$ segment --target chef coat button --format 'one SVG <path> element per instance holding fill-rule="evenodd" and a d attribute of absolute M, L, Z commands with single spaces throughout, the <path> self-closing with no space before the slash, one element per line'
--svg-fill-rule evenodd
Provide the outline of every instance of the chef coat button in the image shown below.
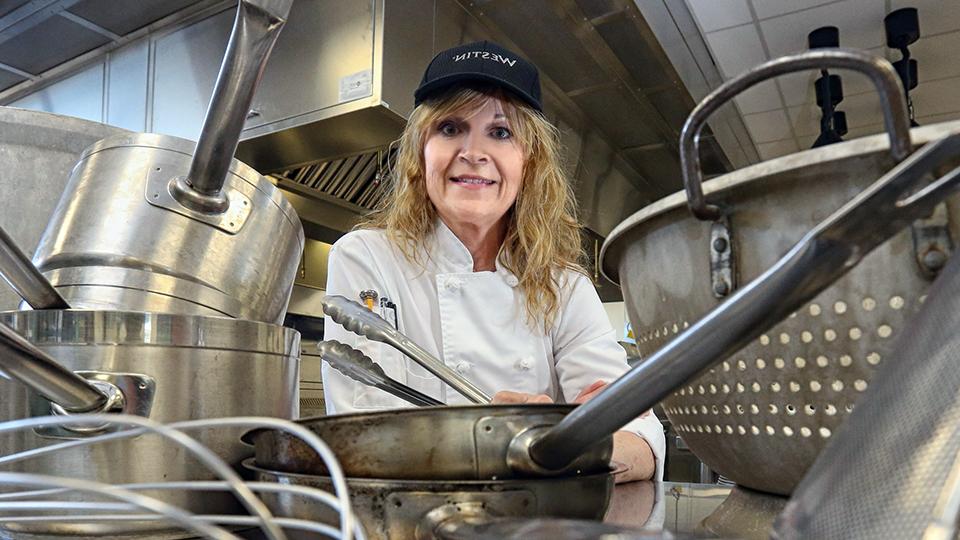
<path fill-rule="evenodd" d="M 456 279 L 451 279 L 446 282 L 446 288 L 451 291 L 458 291 L 461 285 L 460 281 Z"/>
<path fill-rule="evenodd" d="M 467 372 L 468 370 L 469 372 L 470 367 L 469 363 L 465 362 L 460 362 L 456 367 L 457 371 L 462 374 Z"/>
<path fill-rule="evenodd" d="M 511 287 L 515 287 L 518 285 L 519 281 L 515 276 L 511 275 L 510 275 L 506 277 L 506 281 L 507 285 Z"/>
<path fill-rule="evenodd" d="M 527 370 L 531 369 L 532 365 L 532 359 L 529 357 L 523 357 L 519 362 L 519 366 L 518 364 L 519 369 L 523 370 Z"/>

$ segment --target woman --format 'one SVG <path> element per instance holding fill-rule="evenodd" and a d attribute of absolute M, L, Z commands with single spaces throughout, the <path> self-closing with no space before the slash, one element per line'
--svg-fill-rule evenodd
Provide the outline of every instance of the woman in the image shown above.
<path fill-rule="evenodd" d="M 515 54 L 492 43 L 479 42 L 443 51 L 431 62 L 415 95 L 415 108 L 401 136 L 390 197 L 361 227 L 341 238 L 330 250 L 327 293 L 365 300 L 412 339 L 494 397 L 494 403 L 584 402 L 627 369 L 625 353 L 616 340 L 594 287 L 578 262 L 582 254 L 571 186 L 560 167 L 556 131 L 542 115 L 537 68 Z M 614 460 L 628 467 L 617 480 L 662 479 L 664 448 L 662 426 L 650 412 L 614 435 Z M 388 345 L 370 342 L 327 320 L 324 338 L 345 342 L 363 350 L 395 378 L 448 404 L 467 404 L 466 399 Z M 323 377 L 328 414 L 409 406 L 387 393 L 353 381 L 324 364 Z"/>

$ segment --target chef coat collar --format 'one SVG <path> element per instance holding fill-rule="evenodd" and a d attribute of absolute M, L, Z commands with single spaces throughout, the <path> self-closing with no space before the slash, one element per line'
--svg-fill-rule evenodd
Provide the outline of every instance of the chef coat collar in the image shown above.
<path fill-rule="evenodd" d="M 435 221 L 433 236 L 434 248 L 433 253 L 437 260 L 439 273 L 473 273 L 474 262 L 471 254 L 463 243 L 438 216 Z M 496 273 L 502 276 L 510 286 L 516 286 L 518 280 L 509 270 L 502 266 L 499 255 L 495 261 Z"/>

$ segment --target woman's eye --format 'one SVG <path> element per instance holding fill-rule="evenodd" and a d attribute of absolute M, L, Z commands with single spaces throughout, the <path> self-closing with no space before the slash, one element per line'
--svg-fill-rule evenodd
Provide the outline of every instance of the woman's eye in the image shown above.
<path fill-rule="evenodd" d="M 438 127 L 438 132 L 444 135 L 451 136 L 456 135 L 459 131 L 456 125 L 452 122 L 442 122 Z"/>
<path fill-rule="evenodd" d="M 507 139 L 511 138 L 512 134 L 508 128 L 502 127 L 496 127 L 491 132 L 492 136 L 497 139 Z"/>

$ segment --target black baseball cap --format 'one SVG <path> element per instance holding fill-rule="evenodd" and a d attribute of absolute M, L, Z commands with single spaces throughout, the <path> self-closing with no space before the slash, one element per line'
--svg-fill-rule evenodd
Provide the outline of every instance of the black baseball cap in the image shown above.
<path fill-rule="evenodd" d="M 490 84 L 501 87 L 516 96 L 536 110 L 542 113 L 541 94 L 538 70 L 533 64 L 509 50 L 489 41 L 481 41 L 450 48 L 436 55 L 427 67 L 421 82 L 414 94 L 416 106 L 435 94 L 461 83 L 477 82 Z"/>

